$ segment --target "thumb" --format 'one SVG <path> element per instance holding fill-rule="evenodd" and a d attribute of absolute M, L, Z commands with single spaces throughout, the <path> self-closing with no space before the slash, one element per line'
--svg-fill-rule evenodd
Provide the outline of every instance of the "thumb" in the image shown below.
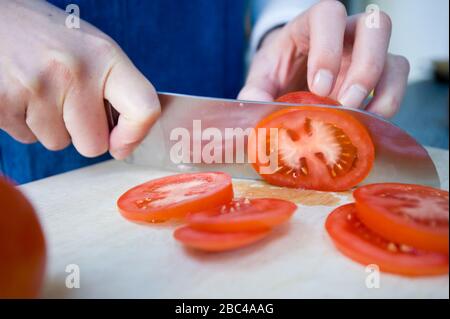
<path fill-rule="evenodd" d="M 105 84 L 105 97 L 120 114 L 117 125 L 112 131 L 110 135 L 109 150 L 111 155 L 117 159 L 122 159 L 128 156 L 146 135 L 153 124 L 160 114 L 160 105 L 156 91 L 152 84 L 142 75 L 125 54 L 121 54 L 116 62 L 111 69 L 107 77 Z"/>

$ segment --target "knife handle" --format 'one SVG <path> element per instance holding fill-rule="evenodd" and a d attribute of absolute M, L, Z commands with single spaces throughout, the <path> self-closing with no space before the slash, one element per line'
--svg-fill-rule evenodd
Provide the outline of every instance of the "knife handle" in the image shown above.
<path fill-rule="evenodd" d="M 107 119 L 109 131 L 110 133 L 117 124 L 120 113 L 113 107 L 109 101 L 105 100 L 104 101 L 105 111 Z"/>

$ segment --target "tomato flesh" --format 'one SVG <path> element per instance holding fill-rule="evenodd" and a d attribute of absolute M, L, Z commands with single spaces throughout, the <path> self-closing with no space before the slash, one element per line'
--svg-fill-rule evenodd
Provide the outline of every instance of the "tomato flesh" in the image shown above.
<path fill-rule="evenodd" d="M 449 193 L 444 191 L 425 186 L 394 183 L 381 183 L 362 186 L 353 192 L 359 217 L 371 229 L 389 240 L 400 242 L 419 248 L 448 254 L 449 250 Z"/>
<path fill-rule="evenodd" d="M 238 198 L 225 205 L 217 207 L 187 216 L 186 220 L 192 228 L 200 230 L 215 232 L 236 232 L 266 230 L 288 221 L 294 213 L 297 207 L 294 203 L 285 200 L 264 198 L 253 199 L 243 198 Z"/>
<path fill-rule="evenodd" d="M 195 229 L 189 226 L 184 226 L 174 231 L 174 238 L 188 247 L 200 250 L 212 252 L 217 252 L 231 250 L 243 247 L 254 243 L 266 237 L 270 232 L 270 230 L 264 230 L 249 232 L 237 232 L 221 233 L 211 232 Z"/>
<path fill-rule="evenodd" d="M 206 207 L 213 207 L 226 204 L 232 200 L 233 196 L 233 192 L 231 178 L 228 174 L 217 172 L 210 172 L 206 173 L 191 173 L 174 175 L 154 180 L 148 182 L 137 186 L 127 191 L 119 198 L 117 203 L 119 210 L 124 217 L 131 220 L 147 222 L 162 222 L 173 218 L 177 219 L 182 218 L 189 213 L 201 211 Z"/>
<path fill-rule="evenodd" d="M 306 104 L 327 105 L 338 106 L 342 105 L 339 102 L 327 97 L 318 96 L 310 92 L 306 91 L 299 91 L 295 92 L 291 92 L 284 95 L 276 99 L 277 102 L 292 103 Z"/>
<path fill-rule="evenodd" d="M 383 271 L 398 274 L 410 276 L 439 275 L 448 273 L 448 255 L 420 250 L 411 247 L 404 244 L 398 244 L 385 239 L 368 228 L 360 221 L 354 204 L 347 204 L 336 209 L 328 216 L 325 226 L 336 247 L 345 255 L 354 260 L 364 265 L 375 264 Z"/>
<path fill-rule="evenodd" d="M 283 109 L 268 116 L 257 125 L 256 130 L 265 129 L 266 134 L 261 137 L 259 132 L 251 135 L 249 139 L 249 149 L 256 149 L 255 156 L 251 158 L 254 168 L 269 183 L 280 186 L 330 191 L 341 191 L 349 189 L 361 182 L 369 173 L 374 162 L 375 150 L 370 135 L 362 124 L 350 115 L 342 111 L 311 106 L 302 106 Z M 266 165 L 259 155 L 265 151 L 268 158 L 273 152 L 277 152 L 278 168 L 269 174 L 261 172 L 261 168 Z M 270 135 L 270 128 L 276 128 L 278 133 L 277 139 Z"/>

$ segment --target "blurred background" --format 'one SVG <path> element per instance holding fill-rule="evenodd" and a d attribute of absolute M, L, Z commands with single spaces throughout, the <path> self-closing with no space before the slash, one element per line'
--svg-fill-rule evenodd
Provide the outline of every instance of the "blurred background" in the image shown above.
<path fill-rule="evenodd" d="M 409 59 L 411 66 L 409 85 L 399 113 L 393 118 L 393 122 L 403 128 L 416 138 L 419 142 L 425 145 L 449 149 L 449 92 L 448 88 L 449 58 L 449 0 L 426 1 L 422 0 L 347 0 L 346 3 L 349 13 L 363 12 L 368 4 L 376 4 L 391 16 L 393 23 L 393 29 L 390 47 L 392 53 L 404 55 Z"/>

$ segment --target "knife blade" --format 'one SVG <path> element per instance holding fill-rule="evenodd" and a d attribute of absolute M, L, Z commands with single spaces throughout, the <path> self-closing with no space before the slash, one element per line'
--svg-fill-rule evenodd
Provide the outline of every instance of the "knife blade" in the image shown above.
<path fill-rule="evenodd" d="M 174 143 L 173 132 L 181 129 L 191 135 L 195 135 L 198 128 L 194 128 L 194 121 L 201 123 L 203 132 L 208 128 L 213 128 L 218 132 L 224 133 L 226 128 L 253 128 L 263 118 L 280 109 L 300 105 L 291 103 L 241 101 L 237 100 L 202 97 L 162 92 L 158 94 L 161 105 L 161 116 L 140 145 L 125 161 L 133 164 L 150 166 L 156 168 L 179 172 L 210 171 L 222 171 L 231 174 L 234 178 L 253 179 L 261 179 L 249 163 L 184 163 L 174 162 L 170 155 Z M 379 182 L 391 182 L 412 183 L 439 187 L 440 183 L 437 171 L 431 158 L 425 148 L 406 132 L 392 123 L 378 116 L 363 110 L 337 106 L 313 105 L 320 108 L 338 109 L 350 114 L 364 124 L 368 130 L 374 142 L 376 153 L 376 158 L 373 169 L 363 184 Z M 117 123 L 119 113 L 107 102 L 105 106 L 109 125 L 111 130 Z"/>

